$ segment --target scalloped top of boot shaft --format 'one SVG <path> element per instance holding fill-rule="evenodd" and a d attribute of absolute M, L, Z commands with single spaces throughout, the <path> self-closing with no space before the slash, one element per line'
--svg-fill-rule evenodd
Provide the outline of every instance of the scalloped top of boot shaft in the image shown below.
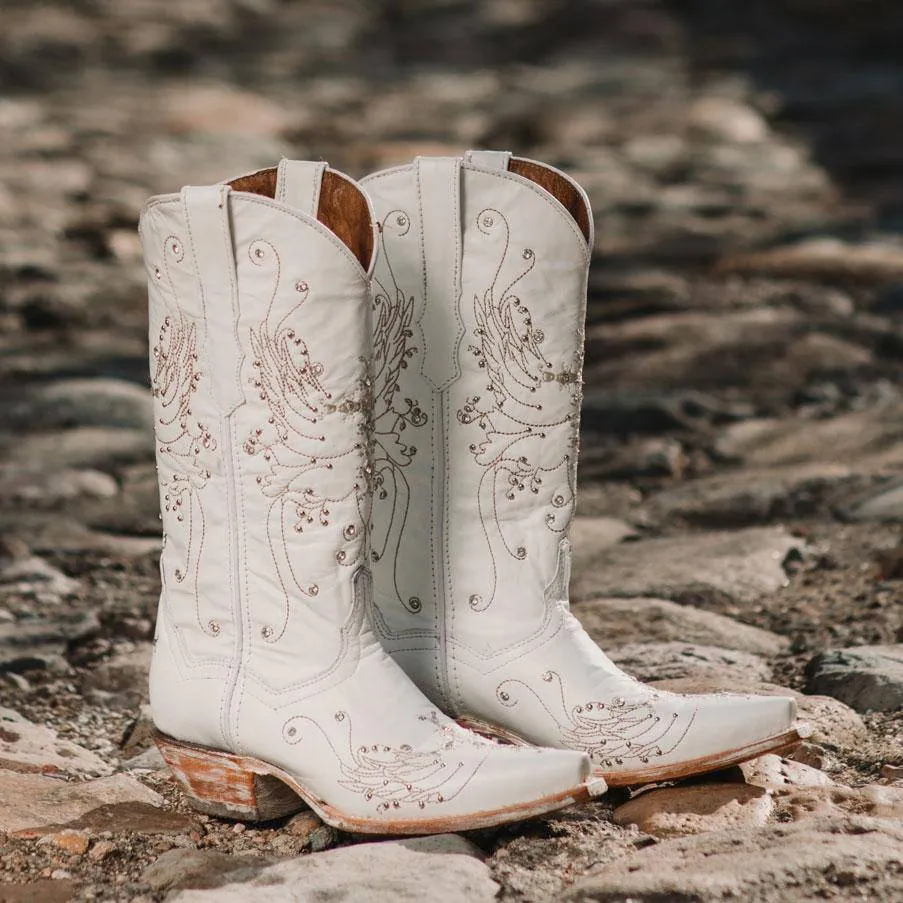
<path fill-rule="evenodd" d="M 469 150 L 459 159 L 465 168 L 489 172 L 504 173 L 506 178 L 515 177 L 532 186 L 539 186 L 545 194 L 550 195 L 576 225 L 591 250 L 594 243 L 594 226 L 590 201 L 586 192 L 571 176 L 546 163 L 528 158 L 516 156 L 506 151 L 483 151 Z M 411 163 L 388 168 L 369 174 L 359 181 L 365 188 L 371 182 L 382 177 L 407 171 L 417 167 L 419 161 L 431 158 L 419 156 Z"/>
<path fill-rule="evenodd" d="M 311 218 L 334 234 L 352 254 L 366 273 L 370 273 L 374 260 L 375 245 L 372 207 L 368 197 L 351 177 L 324 164 L 283 159 L 278 165 L 225 180 L 218 184 L 228 191 L 259 196 L 285 206 L 295 214 Z M 139 222 L 139 233 L 148 214 L 155 206 L 180 200 L 181 193 L 170 193 L 150 197 L 142 210 Z M 297 184 L 303 180 L 305 184 L 303 189 Z"/>

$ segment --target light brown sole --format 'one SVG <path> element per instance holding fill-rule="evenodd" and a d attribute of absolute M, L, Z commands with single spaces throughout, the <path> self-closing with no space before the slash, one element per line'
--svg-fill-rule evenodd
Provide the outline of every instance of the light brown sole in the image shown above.
<path fill-rule="evenodd" d="M 800 723 L 787 731 L 748 745 L 727 750 L 707 756 L 668 765 L 647 767 L 626 771 L 608 771 L 598 766 L 594 773 L 605 780 L 609 787 L 623 787 L 677 780 L 709 773 L 733 766 L 767 754 L 785 754 L 796 748 L 813 732 L 808 724 Z M 517 745 L 533 745 L 518 735 L 504 728 L 464 715 L 457 720 L 460 725 L 490 738 Z"/>
<path fill-rule="evenodd" d="M 597 778 L 564 792 L 540 798 L 523 804 L 444 818 L 406 819 L 402 818 L 368 819 L 344 814 L 309 792 L 284 770 L 254 757 L 228 753 L 176 740 L 157 731 L 155 741 L 169 767 L 193 807 L 202 812 L 220 817 L 251 822 L 276 819 L 309 807 L 328 825 L 350 833 L 389 835 L 418 835 L 448 833 L 485 828 L 528 819 L 590 800 L 605 791 L 604 783 Z"/>

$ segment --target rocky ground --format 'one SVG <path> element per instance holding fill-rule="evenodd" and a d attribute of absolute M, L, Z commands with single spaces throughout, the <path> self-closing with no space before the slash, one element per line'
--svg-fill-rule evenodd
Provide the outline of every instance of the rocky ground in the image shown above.
<path fill-rule="evenodd" d="M 542 0 L 352 2 L 100 0 L 5 0 L 0 16 L 0 826 L 0 903 L 292 900 L 717 901 L 896 900 L 903 894 L 903 137 L 899 121 L 903 16 L 892 2 L 677 2 Z M 681 786 L 609 794 L 601 803 L 535 823 L 462 837 L 366 844 L 338 835 L 308 814 L 257 827 L 201 817 L 184 807 L 152 746 L 143 700 L 158 586 L 158 519 L 146 358 L 145 292 L 135 223 L 145 196 L 190 182 L 214 181 L 289 156 L 322 157 L 356 175 L 427 152 L 458 152 L 470 146 L 501 146 L 566 167 L 586 185 L 594 204 L 598 239 L 590 287 L 581 503 L 575 529 L 574 611 L 618 663 L 660 687 L 795 692 L 816 733 L 791 761 L 773 757 Z"/>

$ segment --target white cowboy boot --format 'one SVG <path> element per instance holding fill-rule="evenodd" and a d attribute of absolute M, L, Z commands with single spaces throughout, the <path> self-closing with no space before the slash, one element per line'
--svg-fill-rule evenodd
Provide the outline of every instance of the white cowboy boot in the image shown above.
<path fill-rule="evenodd" d="M 802 735 L 794 726 L 795 703 L 789 698 L 721 695 L 678 695 L 650 689 L 619 670 L 584 632 L 567 605 L 571 550 L 566 533 L 574 510 L 586 285 L 592 238 L 591 214 L 585 192 L 559 171 L 503 153 L 471 152 L 464 158 L 419 158 L 411 165 L 374 174 L 361 181 L 375 206 L 382 249 L 374 275 L 375 334 L 375 480 L 373 553 L 377 629 L 384 646 L 440 708 L 473 728 L 505 739 L 587 752 L 609 785 L 639 784 L 708 771 L 796 745 Z"/>
<path fill-rule="evenodd" d="M 322 164 L 282 162 L 279 167 L 223 184 L 152 199 L 142 215 L 141 232 L 150 285 L 151 363 L 165 548 L 161 563 L 163 586 L 151 673 L 151 705 L 162 752 L 195 805 L 206 812 L 245 819 L 270 819 L 309 804 L 328 824 L 354 832 L 392 834 L 454 831 L 502 823 L 557 809 L 603 791 L 586 756 L 553 750 L 524 755 L 461 728 L 437 710 L 384 652 L 369 625 L 370 420 L 372 407 L 369 270 L 374 234 L 367 200 L 353 182 Z"/>

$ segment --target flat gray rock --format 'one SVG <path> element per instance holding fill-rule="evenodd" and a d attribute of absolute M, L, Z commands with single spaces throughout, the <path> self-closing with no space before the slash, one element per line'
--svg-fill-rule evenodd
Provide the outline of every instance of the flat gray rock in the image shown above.
<path fill-rule="evenodd" d="M 142 702 L 147 697 L 148 676 L 153 647 L 151 642 L 136 642 L 133 647 L 119 649 L 109 658 L 99 663 L 94 669 L 87 673 L 81 688 L 95 701 L 115 700 L 119 704 L 133 706 Z"/>
<path fill-rule="evenodd" d="M 572 583 L 572 598 L 577 601 L 601 597 L 660 597 L 692 604 L 714 598 L 739 603 L 751 602 L 786 585 L 787 577 L 783 566 L 788 554 L 802 549 L 804 543 L 779 527 L 768 527 L 648 540 L 617 546 L 600 552 L 590 560 L 578 563 Z"/>
<path fill-rule="evenodd" d="M 50 472 L 33 469 L 26 465 L 0 467 L 0 502 L 15 502 L 49 507 L 76 499 L 89 499 L 112 498 L 120 491 L 117 482 L 111 475 L 94 470 L 84 470 L 62 469 Z"/>
<path fill-rule="evenodd" d="M 245 903 L 252 899 L 265 900 L 269 903 L 322 903 L 327 900 L 357 903 L 488 903 L 495 900 L 499 889 L 475 846 L 458 835 L 440 835 L 425 838 L 361 844 L 287 860 L 261 869 L 248 879 L 207 890 L 184 890 L 169 898 L 169 903 Z"/>
<path fill-rule="evenodd" d="M 74 613 L 65 612 L 55 616 L 28 618 L 0 623 L 0 672 L 7 671 L 17 672 L 50 666 L 60 663 L 65 667 L 64 654 L 68 643 L 87 637 L 100 629 L 100 621 L 94 612 Z"/>
<path fill-rule="evenodd" d="M 725 680 L 733 679 L 746 681 L 767 680 L 772 676 L 771 668 L 759 657 L 753 654 L 706 645 L 675 642 L 662 643 L 634 643 L 608 650 L 609 657 L 628 673 L 642 681 L 677 679 L 698 676 L 717 676 Z"/>
<path fill-rule="evenodd" d="M 12 561 L 0 568 L 0 598 L 13 595 L 21 597 L 33 598 L 44 603 L 57 603 L 64 597 L 76 594 L 82 589 L 80 583 L 66 576 L 62 572 L 39 557 L 29 555 Z"/>
<path fill-rule="evenodd" d="M 102 810 L 106 830 L 114 828 L 114 813 L 121 816 L 124 830 L 127 815 L 139 812 L 144 816 L 149 808 L 154 809 L 163 805 L 163 798 L 125 773 L 83 782 L 71 782 L 43 775 L 0 770 L 0 831 L 38 835 L 63 826 L 81 827 L 83 822 L 93 813 Z"/>
<path fill-rule="evenodd" d="M 807 667 L 807 692 L 832 696 L 859 712 L 874 711 L 900 711 L 903 707 L 903 644 L 883 646 L 866 646 L 825 652 L 815 657 Z"/>
<path fill-rule="evenodd" d="M 844 519 L 850 521 L 863 521 L 896 522 L 903 521 L 903 482 L 895 480 L 870 490 L 852 501 L 840 511 Z"/>
<path fill-rule="evenodd" d="M 599 874 L 580 880 L 564 898 L 572 903 L 664 903 L 714 903 L 718 901 L 755 901 L 759 903 L 806 903 L 834 899 L 894 900 L 903 898 L 903 827 L 885 820 L 863 817 L 849 817 L 770 826 L 754 829 L 748 826 L 699 836 L 676 839 L 653 845 L 608 865 Z"/>
<path fill-rule="evenodd" d="M 662 599 L 646 598 L 604 598 L 590 600 L 574 606 L 573 611 L 593 639 L 605 650 L 630 643 L 659 643 L 678 642 L 708 644 L 763 656 L 777 655 L 787 647 L 789 641 L 775 633 L 741 623 L 726 616 Z"/>
<path fill-rule="evenodd" d="M 654 522 L 678 517 L 690 523 L 710 527 L 737 527 L 784 518 L 810 515 L 830 491 L 852 478 L 852 469 L 844 465 L 816 462 L 805 464 L 732 472 L 679 483 L 651 497 L 642 507 L 642 513 Z"/>
<path fill-rule="evenodd" d="M 0 449 L 14 463 L 55 470 L 61 468 L 111 470 L 123 465 L 152 461 L 154 453 L 153 437 L 148 430 L 102 426 L 80 426 L 73 428 L 37 433 L 21 437 L 17 434 L 6 433 L 0 439 Z"/>
<path fill-rule="evenodd" d="M 626 539 L 632 539 L 638 536 L 637 530 L 625 521 L 613 517 L 576 515 L 572 520 L 569 531 L 569 537 L 572 545 L 573 561 L 580 563 L 591 560 L 599 550 L 620 544 Z"/>
<path fill-rule="evenodd" d="M 743 827 L 751 829 L 765 825 L 774 811 L 774 798 L 765 789 L 740 783 L 706 783 L 686 785 L 649 790 L 621 805 L 613 813 L 614 823 L 624 826 L 635 825 L 644 833 L 660 838 L 668 838 L 701 834 Z"/>
<path fill-rule="evenodd" d="M 237 855 L 224 853 L 216 850 L 200 850 L 192 848 L 175 848 L 164 852 L 143 871 L 141 881 L 157 891 L 176 889 L 208 889 L 253 878 L 264 868 L 274 863 L 273 858 L 254 855 Z"/>
<path fill-rule="evenodd" d="M 108 427 L 153 430 L 153 399 L 149 390 L 132 382 L 109 378 L 91 379 L 60 379 L 18 394 L 17 400 L 8 403 L 0 417 L 0 425 L 16 430 L 39 430 L 75 427 Z"/>
<path fill-rule="evenodd" d="M 737 254 L 722 262 L 722 267 L 728 271 L 759 274 L 766 273 L 790 277 L 818 278 L 827 280 L 854 277 L 859 280 L 881 282 L 903 278 L 903 242 L 896 236 L 849 242 L 834 236 L 816 236 L 764 250 Z"/>
<path fill-rule="evenodd" d="M 113 769 L 92 752 L 68 740 L 61 739 L 50 727 L 30 722 L 9 709 L 0 709 L 0 768 L 20 772 L 34 772 L 46 774 L 53 772 L 99 776 L 109 774 Z"/>
<path fill-rule="evenodd" d="M 895 402 L 826 419 L 806 419 L 799 417 L 784 419 L 756 419 L 728 425 L 716 441 L 716 450 L 724 457 L 741 461 L 748 466 L 761 467 L 815 463 L 852 466 L 861 474 L 903 465 L 903 406 Z"/>

